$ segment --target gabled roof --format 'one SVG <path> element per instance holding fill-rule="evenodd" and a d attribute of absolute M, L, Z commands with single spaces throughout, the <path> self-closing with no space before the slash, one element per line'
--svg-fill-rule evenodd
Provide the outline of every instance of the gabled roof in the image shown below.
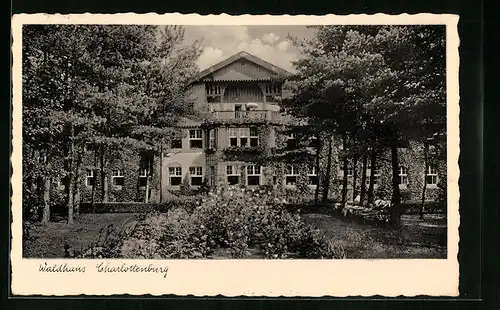
<path fill-rule="evenodd" d="M 241 59 L 244 59 L 268 70 L 276 74 L 279 78 L 284 78 L 288 77 L 292 75 L 292 73 L 286 70 L 272 64 L 257 57 L 246 52 L 242 51 L 202 71 L 197 75 L 195 77 L 192 82 L 196 82 L 201 80 L 205 78 L 215 72 Z M 233 72 L 231 73 L 235 73 L 228 79 L 235 79 L 239 80 L 248 79 L 245 75 L 240 73 Z"/>

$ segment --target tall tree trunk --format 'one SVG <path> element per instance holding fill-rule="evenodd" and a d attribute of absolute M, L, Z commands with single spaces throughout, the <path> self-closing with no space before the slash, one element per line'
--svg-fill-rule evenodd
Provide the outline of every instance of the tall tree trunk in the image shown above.
<path fill-rule="evenodd" d="M 328 147 L 329 147 L 328 151 L 327 160 L 327 167 L 324 182 L 324 184 L 322 202 L 325 203 L 328 201 L 328 197 L 330 184 L 331 174 L 332 159 L 332 155 L 333 149 L 332 151 L 333 143 L 333 135 L 329 140 Z"/>
<path fill-rule="evenodd" d="M 101 147 L 100 161 L 100 165 L 101 173 L 100 172 L 101 178 L 101 184 L 102 188 L 101 195 L 101 202 L 103 203 L 107 203 L 108 201 L 109 196 L 108 187 L 108 182 L 107 169 L 105 168 L 106 164 L 105 147 Z"/>
<path fill-rule="evenodd" d="M 396 228 L 400 228 L 401 224 L 401 196 L 399 186 L 399 168 L 398 149 L 394 143 L 391 147 L 391 154 L 392 176 L 392 188 L 391 211 L 391 222 L 392 226 Z"/>
<path fill-rule="evenodd" d="M 50 156 L 45 153 L 46 159 L 46 168 L 47 172 L 44 179 L 43 196 L 43 203 L 42 224 L 46 225 L 50 220 L 50 199 L 51 183 L 52 181 L 50 169 L 52 168 L 52 165 Z"/>
<path fill-rule="evenodd" d="M 150 179 L 150 173 L 149 175 L 151 164 L 151 155 L 148 151 L 147 153 L 146 172 L 146 182 L 144 198 L 144 202 L 147 203 L 149 202 L 149 190 L 150 182 L 149 177 Z"/>
<path fill-rule="evenodd" d="M 424 176 L 422 194 L 421 200 L 420 215 L 420 219 L 424 219 L 425 205 L 426 192 L 427 184 L 427 177 L 428 157 L 428 146 L 426 142 L 424 145 Z"/>
<path fill-rule="evenodd" d="M 374 197 L 374 187 L 375 177 L 374 172 L 376 168 L 376 149 L 373 147 L 371 151 L 370 160 L 370 175 L 368 193 L 368 203 L 373 203 Z"/>
<path fill-rule="evenodd" d="M 69 168 L 69 182 L 67 183 L 68 191 L 68 199 L 67 203 L 68 213 L 68 224 L 74 224 L 74 219 L 73 215 L 74 211 L 74 195 L 73 188 L 75 181 L 74 175 L 75 177 L 74 170 L 74 161 L 75 163 L 74 156 L 75 158 L 74 149 L 74 125 L 75 124 L 71 123 L 71 131 L 70 135 L 71 143 L 70 141 Z"/>
<path fill-rule="evenodd" d="M 77 157 L 77 161 L 75 169 L 75 173 L 76 175 L 74 185 L 73 183 L 74 189 L 74 218 L 78 218 L 80 214 L 81 192 L 81 191 L 80 187 L 82 182 L 81 177 L 81 170 L 80 172 L 82 161 L 82 155 L 79 151 Z"/>
<path fill-rule="evenodd" d="M 93 211 L 95 214 L 96 209 L 95 202 L 96 182 L 95 181 L 97 178 L 94 174 L 94 184 L 92 185 L 91 194 L 91 202 Z M 94 151 L 94 159 L 93 170 L 95 174 L 95 169 L 94 169 L 97 165 L 97 152 Z"/>
<path fill-rule="evenodd" d="M 163 162 L 163 142 L 160 146 L 159 166 L 158 176 L 159 178 L 159 202 L 162 203 L 163 201 L 163 176 L 162 172 Z"/>
<path fill-rule="evenodd" d="M 353 186 L 352 184 L 353 191 L 352 200 L 354 203 L 357 195 L 357 169 L 358 157 L 356 154 L 353 159 Z"/>
<path fill-rule="evenodd" d="M 360 197 L 360 201 L 361 205 L 363 205 L 364 199 L 366 192 L 366 181 L 367 163 L 367 155 L 365 154 L 363 155 L 362 164 L 362 173 L 361 180 Z"/>
<path fill-rule="evenodd" d="M 348 177 L 348 163 L 349 165 L 347 154 L 347 144 L 346 137 L 344 134 L 342 144 L 343 142 L 343 156 L 342 154 L 343 160 L 342 158 L 343 164 L 343 172 L 342 187 L 341 206 L 341 210 L 344 208 L 347 201 L 347 197 Z"/>
<path fill-rule="evenodd" d="M 322 144 L 320 140 L 318 140 L 318 144 L 316 148 L 316 156 L 315 160 L 316 160 L 315 164 L 316 180 L 316 186 L 315 190 L 314 199 L 315 204 L 317 204 L 319 200 L 320 186 L 320 159 L 322 147 L 321 146 Z"/>

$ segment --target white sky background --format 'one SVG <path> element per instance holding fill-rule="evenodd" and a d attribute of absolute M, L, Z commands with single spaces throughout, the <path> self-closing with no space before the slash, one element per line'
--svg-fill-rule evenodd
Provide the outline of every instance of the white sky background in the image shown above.
<path fill-rule="evenodd" d="M 304 26 L 208 26 L 185 26 L 185 43 L 190 43 L 196 40 L 201 40 L 203 49 L 202 53 L 197 62 L 198 66 L 203 70 L 239 52 L 244 51 L 260 58 L 286 70 L 294 72 L 292 62 L 298 59 L 299 55 L 297 48 L 293 46 L 288 36 L 303 38 L 310 38 L 313 34 L 313 30 L 308 29 Z"/>

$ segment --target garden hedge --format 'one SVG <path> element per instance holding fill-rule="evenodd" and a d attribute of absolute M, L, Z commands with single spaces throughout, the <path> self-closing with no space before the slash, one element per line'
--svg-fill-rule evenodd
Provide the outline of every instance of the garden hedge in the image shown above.
<path fill-rule="evenodd" d="M 80 213 L 145 213 L 156 212 L 165 213 L 174 208 L 183 208 L 189 210 L 193 208 L 199 199 L 198 197 L 187 197 L 182 199 L 174 199 L 160 203 L 125 202 L 94 203 L 96 204 L 88 203 L 82 203 L 80 206 Z"/>

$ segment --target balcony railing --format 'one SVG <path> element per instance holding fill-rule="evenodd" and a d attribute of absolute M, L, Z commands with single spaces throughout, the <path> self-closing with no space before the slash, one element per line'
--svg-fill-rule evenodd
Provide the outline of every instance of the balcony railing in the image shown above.
<path fill-rule="evenodd" d="M 284 117 L 280 113 L 276 111 L 268 110 L 248 110 L 244 111 L 214 111 L 213 115 L 217 120 L 238 121 L 265 121 L 278 122 L 282 121 Z"/>

